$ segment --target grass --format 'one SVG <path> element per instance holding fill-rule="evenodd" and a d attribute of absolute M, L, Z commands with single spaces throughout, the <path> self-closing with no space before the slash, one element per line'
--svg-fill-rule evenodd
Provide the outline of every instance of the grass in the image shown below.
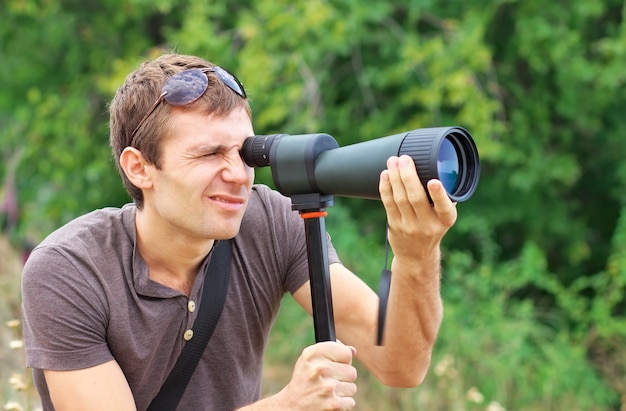
<path fill-rule="evenodd" d="M 0 405 L 4 410 L 25 411 L 34 411 L 39 409 L 39 401 L 33 386 L 30 372 L 24 368 L 25 361 L 20 318 L 20 275 L 22 267 L 22 258 L 10 245 L 6 237 L 0 235 Z"/>

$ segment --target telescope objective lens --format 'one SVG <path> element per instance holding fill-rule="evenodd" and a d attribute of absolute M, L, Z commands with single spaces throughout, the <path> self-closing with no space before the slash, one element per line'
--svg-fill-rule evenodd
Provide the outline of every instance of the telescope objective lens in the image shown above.
<path fill-rule="evenodd" d="M 437 171 L 439 180 L 441 181 L 445 189 L 449 193 L 454 193 L 458 185 L 459 165 L 459 160 L 458 155 L 453 143 L 448 138 L 444 138 L 441 143 L 439 150 L 437 161 Z"/>

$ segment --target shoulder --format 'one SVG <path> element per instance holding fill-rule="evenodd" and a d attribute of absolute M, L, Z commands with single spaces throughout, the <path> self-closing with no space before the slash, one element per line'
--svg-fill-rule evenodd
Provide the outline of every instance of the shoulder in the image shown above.
<path fill-rule="evenodd" d="M 134 225 L 135 209 L 134 205 L 128 205 L 121 208 L 103 208 L 78 217 L 48 235 L 30 254 L 24 270 L 26 275 L 33 270 L 38 271 L 50 266 L 66 267 L 73 266 L 77 269 L 87 266 L 107 266 L 112 261 L 132 252 L 135 236 Z"/>
<path fill-rule="evenodd" d="M 134 238 L 134 221 L 136 209 L 134 205 L 129 204 L 121 208 L 114 208 L 112 207 L 95 210 L 76 218 L 54 231 L 43 240 L 38 247 L 42 247 L 67 244 L 71 244 L 76 247 L 76 241 L 94 241 L 99 242 L 104 237 L 124 235 L 130 236 Z"/>

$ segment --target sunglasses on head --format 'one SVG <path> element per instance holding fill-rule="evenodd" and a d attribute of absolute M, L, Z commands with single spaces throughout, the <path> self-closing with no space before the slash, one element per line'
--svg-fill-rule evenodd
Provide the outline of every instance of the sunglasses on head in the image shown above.
<path fill-rule="evenodd" d="M 207 72 L 215 73 L 218 78 L 228 87 L 242 98 L 246 99 L 247 97 L 244 87 L 236 77 L 226 70 L 218 66 L 208 68 L 200 68 L 188 69 L 175 74 L 167 78 L 163 86 L 161 94 L 141 120 L 131 135 L 131 147 L 133 144 L 135 135 L 143 124 L 149 117 L 164 99 L 168 104 L 175 106 L 185 106 L 199 99 L 207 89 L 208 85 L 208 81 Z"/>

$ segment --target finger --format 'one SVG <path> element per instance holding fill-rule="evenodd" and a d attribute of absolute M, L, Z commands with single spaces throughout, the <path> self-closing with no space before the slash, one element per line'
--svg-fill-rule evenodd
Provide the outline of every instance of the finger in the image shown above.
<path fill-rule="evenodd" d="M 416 200 L 422 200 L 427 198 L 425 190 L 420 180 L 414 160 L 409 155 L 403 155 L 398 160 L 398 168 L 400 181 L 404 189 L 409 196 Z"/>
<path fill-rule="evenodd" d="M 352 353 L 352 357 L 356 356 L 357 351 L 355 347 L 344 344 L 341 340 L 337 339 L 336 342 L 343 345 L 349 349 Z"/>
<path fill-rule="evenodd" d="M 400 208 L 408 202 L 407 188 L 404 179 L 410 174 L 410 170 L 408 170 L 408 162 L 411 161 L 407 156 L 403 156 L 399 157 L 393 157 L 389 159 L 388 163 L 389 179 L 394 201 Z"/>
<path fill-rule="evenodd" d="M 393 198 L 393 193 L 390 181 L 389 170 L 385 170 L 380 174 L 379 187 L 379 191 L 382 203 L 385 209 L 387 215 L 387 219 L 393 221 L 399 218 L 400 214 L 397 208 Z"/>
<path fill-rule="evenodd" d="M 402 156 L 400 159 L 400 182 L 403 186 L 406 193 L 406 199 L 405 213 L 413 212 L 417 216 L 426 216 L 432 213 L 431 204 L 426 189 L 422 183 L 418 174 L 418 171 L 412 158 L 408 156 Z"/>
<path fill-rule="evenodd" d="M 427 185 L 429 193 L 433 202 L 433 207 L 435 212 L 442 223 L 447 226 L 452 226 L 456 220 L 457 216 L 456 203 L 451 201 L 441 182 L 438 180 L 430 180 Z"/>
<path fill-rule="evenodd" d="M 356 402 L 354 398 L 350 397 L 340 397 L 338 396 L 339 409 L 343 411 L 350 410 L 354 409 L 356 405 Z"/>
<path fill-rule="evenodd" d="M 388 159 L 388 174 L 389 188 L 395 206 L 400 213 L 405 213 L 409 216 L 420 208 L 429 208 L 430 206 L 425 190 L 420 181 L 413 159 L 406 155 L 398 157 L 392 157 Z"/>
<path fill-rule="evenodd" d="M 351 365 L 340 363 L 332 363 L 332 366 L 327 369 L 327 372 L 323 372 L 323 376 L 331 378 L 337 381 L 350 383 L 356 381 L 357 375 L 357 371 L 355 367 Z"/>
<path fill-rule="evenodd" d="M 344 382 L 340 381 L 336 383 L 335 393 L 340 397 L 353 397 L 357 392 L 357 386 L 355 383 L 351 382 Z"/>
<path fill-rule="evenodd" d="M 345 345 L 343 343 L 336 341 L 329 341 L 325 342 L 317 343 L 316 346 L 320 349 L 323 356 L 328 359 L 334 362 L 347 364 L 351 364 L 353 358 L 356 353 L 356 349 L 353 347 Z"/>
<path fill-rule="evenodd" d="M 399 221 L 402 217 L 402 208 L 401 204 L 408 202 L 405 190 L 402 184 L 399 167 L 400 165 L 400 158 L 393 156 L 387 159 L 387 169 L 381 173 L 379 185 L 379 191 L 381 195 L 381 200 L 385 208 L 387 215 L 389 221 Z"/>
<path fill-rule="evenodd" d="M 356 384 L 350 383 L 342 383 L 336 387 L 335 397 L 338 403 L 339 409 L 344 410 L 349 410 L 353 409 L 356 405 L 356 400 L 353 398 L 357 391 L 357 387 Z"/>

